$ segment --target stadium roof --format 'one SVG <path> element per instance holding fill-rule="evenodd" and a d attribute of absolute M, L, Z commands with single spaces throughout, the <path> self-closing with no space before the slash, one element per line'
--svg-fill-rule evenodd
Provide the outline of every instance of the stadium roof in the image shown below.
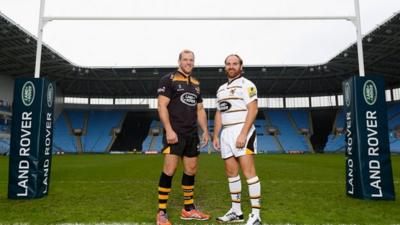
<path fill-rule="evenodd" d="M 48 46 L 44 44 L 42 56 L 42 66 L 41 75 L 55 81 L 65 96 L 100 97 L 155 97 L 159 79 L 164 74 L 177 69 L 170 67 L 123 68 L 119 67 L 81 67 L 72 63 Z M 357 48 L 354 43 L 325 64 L 316 65 L 268 66 L 245 67 L 245 76 L 252 80 L 258 87 L 260 96 L 309 96 L 337 94 L 341 93 L 341 82 L 353 75 L 358 75 Z M 399 12 L 377 28 L 365 36 L 363 40 L 366 75 L 380 75 L 384 77 L 388 88 L 397 87 L 400 83 L 400 14 Z M 33 77 L 34 69 L 36 45 L 36 38 L 31 34 L 4 15 L 0 13 L 0 75 L 6 75 L 16 77 Z M 201 80 L 201 86 L 204 96 L 213 97 L 218 86 L 225 82 L 225 76 L 221 67 L 197 67 L 194 75 Z"/>

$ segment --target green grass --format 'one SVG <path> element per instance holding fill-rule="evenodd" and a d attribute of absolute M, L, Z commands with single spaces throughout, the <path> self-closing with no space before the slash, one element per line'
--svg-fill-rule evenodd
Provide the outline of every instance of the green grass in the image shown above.
<path fill-rule="evenodd" d="M 162 155 L 66 155 L 53 157 L 53 164 L 49 197 L 33 200 L 7 200 L 8 157 L 0 157 L 0 224 L 16 223 L 43 224 L 68 223 L 143 223 L 154 224 L 157 207 L 157 186 L 162 164 Z M 262 190 L 262 219 L 265 224 L 400 224 L 400 201 L 372 201 L 352 199 L 345 195 L 344 155 L 256 155 L 257 173 L 261 180 Z M 223 214 L 231 206 L 223 162 L 218 155 L 200 155 L 199 172 L 196 178 L 195 202 L 200 208 L 213 216 L 211 222 L 197 222 L 196 224 L 209 224 L 215 221 L 215 217 Z M 175 224 L 195 224 L 194 222 L 180 222 L 179 215 L 183 202 L 180 185 L 182 171 L 180 167 L 175 176 L 168 210 L 171 221 Z M 400 156 L 392 156 L 392 162 L 396 193 L 400 193 L 399 185 L 400 175 Z M 250 212 L 247 185 L 243 185 L 243 209 L 246 216 Z"/>

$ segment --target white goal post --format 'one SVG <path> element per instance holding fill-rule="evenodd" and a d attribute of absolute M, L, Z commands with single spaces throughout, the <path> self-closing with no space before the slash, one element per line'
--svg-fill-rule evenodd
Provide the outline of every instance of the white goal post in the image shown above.
<path fill-rule="evenodd" d="M 364 62 L 362 42 L 361 24 L 359 0 L 354 0 L 355 12 L 355 16 L 315 16 L 309 17 L 305 16 L 287 17 L 270 17 L 266 16 L 250 17 L 213 17 L 165 17 L 64 17 L 55 17 L 57 16 L 48 17 L 44 16 L 45 0 L 41 0 L 40 5 L 37 48 L 36 53 L 35 78 L 40 78 L 40 70 L 42 46 L 43 29 L 46 23 L 57 20 L 89 20 L 96 21 L 105 20 L 109 21 L 116 20 L 120 21 L 125 20 L 150 21 L 157 21 L 168 20 L 173 21 L 184 20 L 188 21 L 192 20 L 217 21 L 256 21 L 272 21 L 309 20 L 343 20 L 352 22 L 356 29 L 357 39 L 357 47 L 359 70 L 359 76 L 365 76 Z"/>

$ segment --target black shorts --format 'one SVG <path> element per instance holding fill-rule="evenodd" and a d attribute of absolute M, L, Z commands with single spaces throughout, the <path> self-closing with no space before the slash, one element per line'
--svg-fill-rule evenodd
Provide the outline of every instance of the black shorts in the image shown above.
<path fill-rule="evenodd" d="M 199 144 L 200 142 L 199 137 L 197 133 L 195 133 L 188 136 L 178 135 L 178 143 L 174 144 L 168 144 L 166 140 L 166 136 L 164 133 L 163 138 L 163 142 L 164 148 L 163 146 L 162 153 L 165 154 L 172 154 L 177 155 L 183 157 L 183 156 L 190 157 L 197 157 L 200 153 Z"/>

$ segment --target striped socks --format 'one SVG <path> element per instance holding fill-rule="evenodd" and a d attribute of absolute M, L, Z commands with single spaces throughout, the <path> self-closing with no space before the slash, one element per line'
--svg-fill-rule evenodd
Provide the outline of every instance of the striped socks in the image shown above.
<path fill-rule="evenodd" d="M 253 215 L 260 216 L 261 202 L 261 188 L 259 178 L 256 176 L 247 180 L 249 192 L 250 202 L 251 200 L 252 213 Z"/>
<path fill-rule="evenodd" d="M 239 174 L 238 176 L 234 177 L 228 177 L 229 187 L 230 192 L 231 196 L 232 204 L 232 208 L 238 215 L 242 214 L 241 205 L 241 182 Z"/>
<path fill-rule="evenodd" d="M 186 211 L 189 211 L 195 208 L 194 203 L 194 188 L 195 176 L 190 176 L 184 173 L 182 177 L 182 185 L 184 200 L 184 207 Z"/>
<path fill-rule="evenodd" d="M 162 172 L 159 182 L 158 193 L 159 211 L 164 211 L 165 214 L 166 212 L 167 207 L 167 203 L 169 196 L 169 194 L 171 191 L 172 176 L 169 176 Z"/>

